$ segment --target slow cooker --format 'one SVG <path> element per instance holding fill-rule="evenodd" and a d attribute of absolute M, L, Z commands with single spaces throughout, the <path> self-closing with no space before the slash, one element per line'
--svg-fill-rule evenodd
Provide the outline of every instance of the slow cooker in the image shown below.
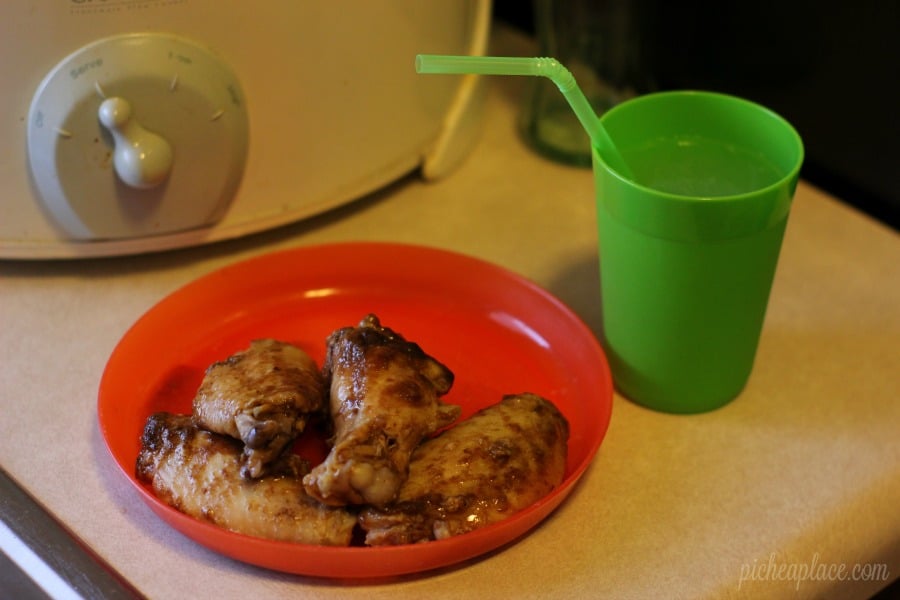
<path fill-rule="evenodd" d="M 194 245 L 240 236 L 299 220 L 359 198 L 419 168 L 426 178 L 442 177 L 460 163 L 476 138 L 481 97 L 477 78 L 423 78 L 414 73 L 415 54 L 483 54 L 490 21 L 490 0 L 414 0 L 317 2 L 224 0 L 37 0 L 0 3 L 0 53 L 3 57 L 0 106 L 0 259 L 68 258 L 130 254 Z"/>

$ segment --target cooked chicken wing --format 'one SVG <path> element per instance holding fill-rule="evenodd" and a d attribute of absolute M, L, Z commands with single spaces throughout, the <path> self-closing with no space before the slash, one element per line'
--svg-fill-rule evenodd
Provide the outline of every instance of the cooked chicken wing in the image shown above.
<path fill-rule="evenodd" d="M 298 456 L 288 453 L 272 465 L 273 473 L 259 479 L 249 480 L 240 476 L 241 444 L 234 439 L 197 428 L 190 416 L 158 413 L 148 417 L 141 441 L 142 445 L 136 464 L 136 473 L 139 480 L 151 484 L 156 495 L 171 506 L 197 519 L 208 521 L 224 528 L 248 535 L 297 543 L 342 546 L 350 545 L 356 521 L 355 515 L 342 508 L 328 507 L 309 497 L 302 487 L 301 476 L 308 468 Z"/>
<path fill-rule="evenodd" d="M 265 474 L 267 465 L 278 458 L 304 429 L 311 415 L 324 411 L 326 389 L 324 380 L 316 364 L 303 350 L 286 343 L 270 339 L 252 341 L 249 348 L 209 367 L 193 402 L 193 414 L 199 426 L 210 431 L 231 436 L 245 443 L 241 475 L 251 478 L 259 477 Z"/>
<path fill-rule="evenodd" d="M 406 478 L 410 456 L 421 440 L 454 421 L 461 411 L 458 406 L 446 404 L 438 398 L 450 389 L 454 376 L 445 366 L 426 354 L 417 344 L 407 341 L 399 334 L 382 326 L 376 316 L 368 315 L 355 327 L 345 327 L 334 332 L 328 337 L 324 370 L 326 379 L 330 379 L 330 409 L 335 429 L 334 443 L 325 461 L 303 479 L 309 494 L 328 504 L 362 504 L 383 505 L 392 501 Z"/>
<path fill-rule="evenodd" d="M 437 436 L 422 443 L 412 456 L 408 478 L 394 504 L 383 508 L 366 508 L 360 514 L 360 524 L 366 532 L 366 544 L 375 546 L 414 543 L 446 538 L 468 532 L 501 520 L 529 506 L 546 495 L 563 480 L 567 456 L 568 422 L 552 403 L 534 394 L 506 395 L 501 402 L 485 409 Z"/>

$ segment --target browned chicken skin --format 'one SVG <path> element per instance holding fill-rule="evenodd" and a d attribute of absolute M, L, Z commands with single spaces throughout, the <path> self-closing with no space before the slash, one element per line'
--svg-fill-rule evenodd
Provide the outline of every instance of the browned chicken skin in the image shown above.
<path fill-rule="evenodd" d="M 394 504 L 383 508 L 366 508 L 360 514 L 360 524 L 365 531 L 367 545 L 389 545 L 415 543 L 459 535 L 501 520 L 531 505 L 560 484 L 564 477 L 567 453 L 568 422 L 552 403 L 534 394 L 506 395 L 501 402 L 485 409 L 437 436 L 422 443 L 412 456 L 408 478 Z"/>
<path fill-rule="evenodd" d="M 357 327 L 348 327 L 337 330 L 328 337 L 324 370 L 326 379 L 330 379 L 330 409 L 335 429 L 334 444 L 326 460 L 303 479 L 309 494 L 328 504 L 360 504 L 383 505 L 393 501 L 406 478 L 410 456 L 422 440 L 455 420 L 461 411 L 458 406 L 445 404 L 439 398 L 451 388 L 453 375 L 446 367 L 426 354 L 420 347 L 380 324 L 377 316 L 367 315 Z"/>
<path fill-rule="evenodd" d="M 249 348 L 209 367 L 193 402 L 193 414 L 199 426 L 210 431 L 230 436 L 244 442 L 242 475 L 251 478 L 259 477 L 267 473 L 267 465 L 277 459 L 304 429 L 310 416 L 324 410 L 326 393 L 325 382 L 315 362 L 301 349 L 280 341 L 266 339 L 253 341 Z"/>
<path fill-rule="evenodd" d="M 305 494 L 300 477 L 307 469 L 305 462 L 289 452 L 271 465 L 272 474 L 251 481 L 240 475 L 242 451 L 240 443 L 234 439 L 197 428 L 190 416 L 158 413 L 148 417 L 142 437 L 142 446 L 136 464 L 137 479 L 152 485 L 155 494 L 165 502 L 188 515 L 243 534 L 277 540 L 308 544 L 347 546 L 351 541 L 357 517 L 344 509 L 325 506 Z"/>

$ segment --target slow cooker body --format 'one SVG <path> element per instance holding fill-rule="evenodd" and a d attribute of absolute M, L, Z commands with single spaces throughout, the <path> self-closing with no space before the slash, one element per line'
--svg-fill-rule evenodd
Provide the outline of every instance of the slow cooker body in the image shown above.
<path fill-rule="evenodd" d="M 486 2 L 446 0 L 423 3 L 412 0 L 324 2 L 209 0 L 43 0 L 0 5 L 0 51 L 4 56 L 4 85 L 0 90 L 0 203 L 0 258 L 63 258 L 137 253 L 193 245 L 248 234 L 308 217 L 365 195 L 418 168 L 438 148 L 448 161 L 465 154 L 466 147 L 447 152 L 447 140 L 466 145 L 474 136 L 448 130 L 448 114 L 479 110 L 469 82 L 459 78 L 417 77 L 413 66 L 416 53 L 470 54 L 483 52 L 490 10 Z"/>

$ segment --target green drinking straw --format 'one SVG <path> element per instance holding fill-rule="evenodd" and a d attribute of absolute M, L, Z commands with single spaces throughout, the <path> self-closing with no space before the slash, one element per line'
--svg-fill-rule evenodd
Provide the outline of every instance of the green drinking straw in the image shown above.
<path fill-rule="evenodd" d="M 436 74 L 466 74 L 543 76 L 553 81 L 564 96 L 593 143 L 601 152 L 606 162 L 624 177 L 633 180 L 633 175 L 620 153 L 576 82 L 572 73 L 555 59 L 544 57 L 495 57 L 471 56 L 428 55 L 421 54 L 416 57 L 415 65 L 417 73 Z"/>

